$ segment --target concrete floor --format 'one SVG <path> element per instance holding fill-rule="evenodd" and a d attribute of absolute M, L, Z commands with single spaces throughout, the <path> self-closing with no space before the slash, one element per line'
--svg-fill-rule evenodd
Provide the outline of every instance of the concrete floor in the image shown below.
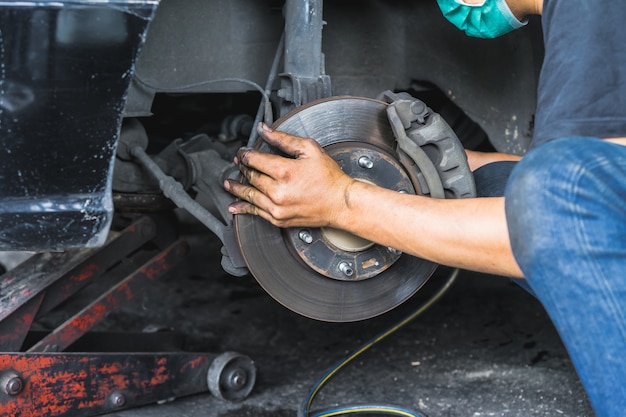
<path fill-rule="evenodd" d="M 539 303 L 522 289 L 502 278 L 462 272 L 453 286 L 440 301 L 411 323 L 383 341 L 345 368 L 321 391 L 313 405 L 313 410 L 354 403 L 386 403 L 413 410 L 430 417 L 473 417 L 490 416 L 523 417 L 590 417 L 594 414 L 557 334 Z M 317 322 L 292 313 L 269 297 L 251 277 L 237 278 L 226 275 L 219 266 L 219 243 L 207 236 L 194 237 L 194 251 L 189 261 L 161 281 L 134 304 L 110 317 L 110 327 L 137 331 L 149 324 L 172 327 L 186 333 L 188 350 L 206 352 L 236 351 L 251 356 L 258 368 L 258 379 L 252 394 L 243 402 L 229 403 L 206 394 L 179 399 L 168 404 L 148 406 L 111 415 L 119 417 L 211 416 L 220 417 L 293 417 L 311 387 L 327 369 L 363 343 L 418 308 L 447 276 L 449 270 L 441 269 L 415 297 L 386 315 L 362 322 L 347 324 Z"/>
<path fill-rule="evenodd" d="M 386 403 L 413 410 L 425 417 L 471 417 L 494 416 L 519 417 L 590 417 L 594 415 L 559 338 L 539 303 L 519 287 L 502 278 L 463 272 L 440 301 L 415 320 L 371 349 L 345 368 L 322 389 L 311 409 L 318 410 L 340 405 L 367 403 Z M 257 383 L 251 395 L 242 402 L 232 403 L 215 398 L 208 393 L 183 398 L 161 405 L 151 405 L 110 414 L 117 417 L 293 417 L 312 385 L 333 365 L 356 348 L 415 310 L 444 280 L 450 271 L 442 268 L 416 296 L 390 313 L 364 322 L 338 324 L 313 321 L 293 313 L 276 302 L 261 289 L 251 277 L 235 278 L 224 273 L 219 264 L 219 242 L 207 235 L 197 234 L 191 237 L 193 252 L 186 262 L 163 278 L 138 299 L 112 315 L 100 326 L 100 330 L 140 331 L 149 325 L 165 326 L 186 334 L 186 350 L 200 352 L 236 351 L 252 357 L 258 369 Z"/>

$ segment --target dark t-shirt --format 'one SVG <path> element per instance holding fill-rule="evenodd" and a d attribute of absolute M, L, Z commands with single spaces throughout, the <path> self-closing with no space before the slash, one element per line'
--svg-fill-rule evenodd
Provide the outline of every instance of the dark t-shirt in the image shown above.
<path fill-rule="evenodd" d="M 622 0 L 544 0 L 542 23 L 544 33 L 545 57 L 540 77 L 534 135 L 532 148 L 553 139 L 573 136 L 608 137 L 626 136 L 626 2 Z"/>

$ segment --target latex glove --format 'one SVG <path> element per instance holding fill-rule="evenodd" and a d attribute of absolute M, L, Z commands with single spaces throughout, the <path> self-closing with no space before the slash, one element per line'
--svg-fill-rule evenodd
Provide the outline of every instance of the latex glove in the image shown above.
<path fill-rule="evenodd" d="M 261 152 L 247 148 L 240 149 L 235 158 L 235 163 L 248 181 L 248 185 L 231 180 L 225 181 L 224 188 L 241 200 L 229 205 L 229 212 L 233 214 L 250 214 L 257 215 L 279 227 L 291 227 L 295 226 L 308 227 L 336 226 L 341 215 L 345 213 L 349 203 L 349 190 L 354 180 L 343 172 L 336 162 L 314 140 L 298 137 L 282 132 L 272 130 L 264 124 L 260 124 L 258 130 L 261 137 L 269 144 L 279 149 L 291 158 Z"/>

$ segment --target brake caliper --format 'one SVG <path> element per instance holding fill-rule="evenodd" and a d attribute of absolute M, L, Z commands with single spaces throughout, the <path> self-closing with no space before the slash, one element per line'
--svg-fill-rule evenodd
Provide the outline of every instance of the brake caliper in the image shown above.
<path fill-rule="evenodd" d="M 406 93 L 394 93 L 388 90 L 380 95 L 379 99 L 388 103 L 387 114 L 390 124 L 397 141 L 398 149 L 402 162 L 410 165 L 414 163 L 418 168 L 417 180 L 420 185 L 422 194 L 437 198 L 457 198 L 476 197 L 474 178 L 467 162 L 467 157 L 462 144 L 452 129 L 440 115 L 432 110 L 422 101 Z"/>

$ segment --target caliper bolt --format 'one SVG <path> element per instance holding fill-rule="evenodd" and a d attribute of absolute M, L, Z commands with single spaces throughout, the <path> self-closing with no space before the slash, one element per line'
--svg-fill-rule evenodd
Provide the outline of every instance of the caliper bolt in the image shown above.
<path fill-rule="evenodd" d="M 342 262 L 338 265 L 338 269 L 345 275 L 349 277 L 353 275 L 354 274 L 354 270 L 349 262 Z"/>
<path fill-rule="evenodd" d="M 308 244 L 310 244 L 313 242 L 313 238 L 311 234 L 308 230 L 301 230 L 299 233 L 299 238 L 304 242 Z"/>
<path fill-rule="evenodd" d="M 363 168 L 368 169 L 372 169 L 374 165 L 373 161 L 368 157 L 366 156 L 361 156 L 358 161 L 358 165 Z"/>
<path fill-rule="evenodd" d="M 124 407 L 126 403 L 126 399 L 124 395 L 123 394 L 118 392 L 114 392 L 111 396 L 110 398 L 111 402 L 114 406 L 119 408 Z"/>
<path fill-rule="evenodd" d="M 413 101 L 410 106 L 412 113 L 416 116 L 415 118 L 420 124 L 424 124 L 425 120 L 429 113 L 428 108 L 425 103 L 424 103 L 420 101 Z"/>
<path fill-rule="evenodd" d="M 22 391 L 23 387 L 23 381 L 18 375 L 14 373 L 10 373 L 1 378 L 1 385 L 3 390 L 7 395 L 12 396 L 18 395 Z"/>

